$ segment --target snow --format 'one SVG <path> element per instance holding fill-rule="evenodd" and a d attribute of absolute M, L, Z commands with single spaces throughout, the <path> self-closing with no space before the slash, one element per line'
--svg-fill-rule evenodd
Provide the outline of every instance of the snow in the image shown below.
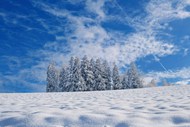
<path fill-rule="evenodd" d="M 4 93 L 0 94 L 0 127 L 8 126 L 11 127 L 56 127 L 113 127 L 128 127 L 126 126 L 135 127 L 171 127 L 185 127 L 190 126 L 190 85 L 186 85 L 182 86 L 170 86 L 150 88 L 137 89 L 121 90 L 109 91 L 81 92 L 59 93 L 10 93 L 12 94 Z"/>

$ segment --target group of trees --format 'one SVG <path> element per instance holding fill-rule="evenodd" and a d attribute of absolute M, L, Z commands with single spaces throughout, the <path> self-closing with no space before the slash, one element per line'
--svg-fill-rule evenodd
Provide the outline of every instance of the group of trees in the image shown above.
<path fill-rule="evenodd" d="M 94 60 L 94 59 L 89 60 L 86 55 L 84 56 L 81 61 L 79 58 L 75 57 L 71 57 L 70 62 L 69 60 L 69 65 L 67 66 L 62 67 L 61 70 L 57 70 L 54 63 L 52 63 L 48 66 L 47 75 L 47 86 L 46 91 L 49 92 L 59 92 L 80 91 L 88 91 L 109 90 L 128 89 L 133 88 L 141 88 L 143 87 L 141 79 L 135 64 L 133 63 L 131 64 L 129 69 L 127 70 L 125 74 L 121 75 L 119 74 L 119 70 L 116 64 L 114 64 L 112 70 L 111 68 L 106 60 L 98 59 Z"/>

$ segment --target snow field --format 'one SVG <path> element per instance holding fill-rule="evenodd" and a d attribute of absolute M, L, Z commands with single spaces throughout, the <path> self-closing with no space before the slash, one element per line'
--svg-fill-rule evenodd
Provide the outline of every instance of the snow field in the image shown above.
<path fill-rule="evenodd" d="M 21 127 L 69 127 L 149 127 L 190 127 L 190 85 L 185 86 L 172 86 L 149 88 L 124 90 L 104 91 L 82 92 L 58 93 L 28 93 L 0 94 L 0 127 L 8 126 Z"/>

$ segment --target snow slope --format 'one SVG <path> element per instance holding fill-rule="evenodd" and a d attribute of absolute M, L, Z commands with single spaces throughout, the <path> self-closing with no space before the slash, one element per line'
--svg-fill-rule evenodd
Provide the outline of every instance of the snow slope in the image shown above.
<path fill-rule="evenodd" d="M 0 94 L 0 127 L 8 126 L 23 127 L 59 127 L 63 126 L 68 127 L 125 127 L 129 126 L 132 127 L 167 127 L 171 126 L 173 127 L 177 126 L 182 127 L 190 127 L 190 84 L 185 86 L 175 86 L 152 88 L 148 88 L 132 90 L 105 91 L 97 92 L 87 92 L 65 93 L 44 93 Z"/>

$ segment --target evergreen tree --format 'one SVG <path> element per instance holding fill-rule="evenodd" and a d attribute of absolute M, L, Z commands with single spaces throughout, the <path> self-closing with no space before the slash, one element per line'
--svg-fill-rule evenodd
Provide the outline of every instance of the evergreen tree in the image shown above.
<path fill-rule="evenodd" d="M 84 91 L 85 89 L 85 85 L 84 87 L 85 83 L 81 73 L 80 59 L 79 58 L 75 58 L 73 75 L 73 83 L 74 81 L 73 87 L 73 91 Z"/>
<path fill-rule="evenodd" d="M 128 71 L 128 84 L 130 88 L 142 88 L 143 86 L 142 82 L 140 78 L 140 75 L 139 74 L 136 66 L 135 63 L 131 63 L 130 66 L 130 67 Z"/>
<path fill-rule="evenodd" d="M 86 81 L 87 77 L 87 75 L 89 63 L 87 56 L 86 55 L 82 58 L 81 65 L 81 73 L 85 81 Z"/>
<path fill-rule="evenodd" d="M 112 78 L 111 73 L 111 71 L 107 61 L 105 59 L 102 65 L 103 72 L 102 70 L 103 73 L 102 76 L 105 82 L 106 88 L 106 90 L 111 90 L 112 83 L 111 76 Z"/>
<path fill-rule="evenodd" d="M 81 70 L 82 76 L 85 82 L 84 87 L 84 89 L 88 91 L 92 90 L 94 82 L 94 76 L 93 72 L 92 67 L 87 57 L 88 56 L 84 56 L 81 62 Z"/>
<path fill-rule="evenodd" d="M 122 89 L 129 89 L 130 88 L 128 80 L 128 76 L 127 73 L 125 73 L 122 80 Z"/>
<path fill-rule="evenodd" d="M 95 90 L 105 90 L 106 88 L 105 81 L 103 77 L 103 71 L 102 73 L 103 68 L 102 68 L 100 59 L 97 59 L 95 65 L 95 71 L 94 75 L 95 79 Z"/>
<path fill-rule="evenodd" d="M 149 82 L 148 87 L 156 87 L 156 83 L 155 79 L 152 79 L 150 83 Z"/>
<path fill-rule="evenodd" d="M 88 69 L 87 77 L 86 82 L 86 84 L 88 88 L 87 90 L 88 90 L 92 91 L 93 89 L 94 81 L 94 77 L 93 68 L 91 64 L 89 64 Z"/>
<path fill-rule="evenodd" d="M 70 75 L 70 68 L 69 67 L 65 67 L 65 87 L 63 91 L 68 92 L 70 91 L 70 87 L 71 85 L 70 80 L 71 82 Z"/>
<path fill-rule="evenodd" d="M 67 86 L 66 88 L 67 85 L 67 81 L 68 83 L 67 79 L 68 77 L 67 76 L 68 72 L 67 74 L 67 69 L 64 67 L 63 67 L 60 72 L 59 77 L 59 91 L 62 92 L 66 92 L 67 90 Z"/>
<path fill-rule="evenodd" d="M 122 84 L 121 84 L 119 72 L 118 68 L 116 64 L 114 64 L 113 71 L 112 80 L 113 78 L 113 88 L 114 90 L 121 89 L 122 88 Z"/>
<path fill-rule="evenodd" d="M 47 84 L 46 91 L 49 92 L 57 92 L 58 90 L 58 72 L 55 67 L 55 63 L 54 62 L 50 63 L 50 65 L 48 66 L 47 75 Z"/>
<path fill-rule="evenodd" d="M 97 88 L 96 86 L 97 90 L 103 91 L 101 90 L 106 90 L 105 79 L 101 77 L 103 76 L 99 75 L 98 76 L 96 80 L 96 82 Z"/>
<path fill-rule="evenodd" d="M 74 66 L 75 58 L 73 57 L 72 56 L 69 62 L 68 73 L 67 81 L 68 79 L 67 87 L 68 88 L 66 88 L 68 92 L 70 91 L 74 91 L 74 84 L 75 86 L 74 77 Z"/>
<path fill-rule="evenodd" d="M 90 60 L 90 62 L 89 71 L 90 69 L 92 74 L 90 86 L 90 91 L 94 91 L 96 89 L 96 85 L 95 74 L 96 70 L 95 72 L 95 62 L 93 58 Z"/>

